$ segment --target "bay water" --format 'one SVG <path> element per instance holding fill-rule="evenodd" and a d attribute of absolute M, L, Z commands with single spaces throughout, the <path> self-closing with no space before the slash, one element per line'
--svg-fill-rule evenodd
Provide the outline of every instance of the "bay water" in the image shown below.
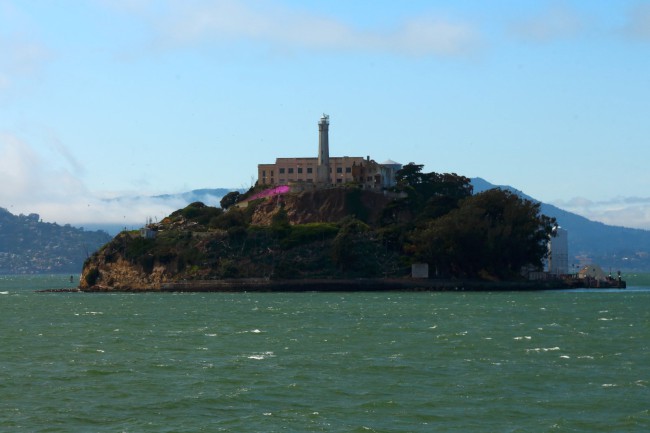
<path fill-rule="evenodd" d="M 36 289 L 68 287 L 66 276 L 42 277 L 0 277 L 0 432 L 645 432 L 650 431 L 650 287 L 633 285 L 626 290 L 588 290 L 532 292 L 374 293 L 91 293 L 35 293 Z"/>

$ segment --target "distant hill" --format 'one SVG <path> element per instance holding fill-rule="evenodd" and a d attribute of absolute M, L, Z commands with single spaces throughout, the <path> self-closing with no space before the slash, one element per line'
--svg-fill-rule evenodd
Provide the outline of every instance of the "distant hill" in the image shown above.
<path fill-rule="evenodd" d="M 569 241 L 570 266 L 583 261 L 599 264 L 604 269 L 635 271 L 650 271 L 650 231 L 606 225 L 561 209 L 553 205 L 541 203 L 541 210 L 543 214 L 556 218 L 559 225 L 568 231 Z M 524 198 L 537 202 L 539 201 L 510 186 L 500 186 L 494 185 L 481 178 L 471 179 L 475 194 L 493 188 L 505 189 L 511 191 Z"/>
<path fill-rule="evenodd" d="M 88 231 L 68 225 L 61 226 L 57 224 L 41 222 L 38 214 L 21 215 L 15 216 L 4 208 L 0 208 L 0 274 L 70 273 L 76 275 L 81 271 L 84 260 L 101 246 L 111 240 L 111 236 L 102 231 Z"/>

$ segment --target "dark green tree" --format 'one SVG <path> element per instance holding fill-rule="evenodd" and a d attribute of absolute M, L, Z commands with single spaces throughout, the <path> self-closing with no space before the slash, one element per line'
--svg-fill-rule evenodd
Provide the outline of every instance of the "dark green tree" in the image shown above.
<path fill-rule="evenodd" d="M 542 261 L 546 254 L 546 246 L 556 220 L 540 214 L 540 204 L 523 199 L 510 192 L 494 189 L 463 199 L 458 208 L 439 218 L 429 221 L 425 227 L 415 230 L 411 234 L 411 243 L 408 248 L 415 258 L 430 263 L 439 273 L 462 277 L 479 277 L 500 279 L 516 277 L 524 265 L 542 266 Z"/>

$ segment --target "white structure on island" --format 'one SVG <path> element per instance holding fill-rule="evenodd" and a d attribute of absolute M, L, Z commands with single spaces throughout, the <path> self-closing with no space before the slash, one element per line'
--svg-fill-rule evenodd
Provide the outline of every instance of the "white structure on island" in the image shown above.
<path fill-rule="evenodd" d="M 548 244 L 548 272 L 552 275 L 566 275 L 569 273 L 568 256 L 568 232 L 557 225 L 553 230 L 552 235 Z"/>

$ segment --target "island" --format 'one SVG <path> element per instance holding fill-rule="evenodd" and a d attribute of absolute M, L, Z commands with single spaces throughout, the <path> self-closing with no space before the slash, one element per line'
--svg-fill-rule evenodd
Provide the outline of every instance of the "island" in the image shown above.
<path fill-rule="evenodd" d="M 556 288 L 565 284 L 557 280 L 531 280 L 531 275 L 542 273 L 546 250 L 557 221 L 540 213 L 540 205 L 505 190 L 495 189 L 473 194 L 469 178 L 452 173 L 424 173 L 422 165 L 410 163 L 394 171 L 392 186 L 382 186 L 383 179 L 366 176 L 363 170 L 380 170 L 368 159 L 365 165 L 351 162 L 361 179 L 371 179 L 371 183 L 348 181 L 344 183 L 298 182 L 277 185 L 260 182 L 245 193 L 234 191 L 223 197 L 220 208 L 196 202 L 136 231 L 123 231 L 85 261 L 78 289 L 85 291 L 270 291 L 355 290 L 504 290 Z"/>

